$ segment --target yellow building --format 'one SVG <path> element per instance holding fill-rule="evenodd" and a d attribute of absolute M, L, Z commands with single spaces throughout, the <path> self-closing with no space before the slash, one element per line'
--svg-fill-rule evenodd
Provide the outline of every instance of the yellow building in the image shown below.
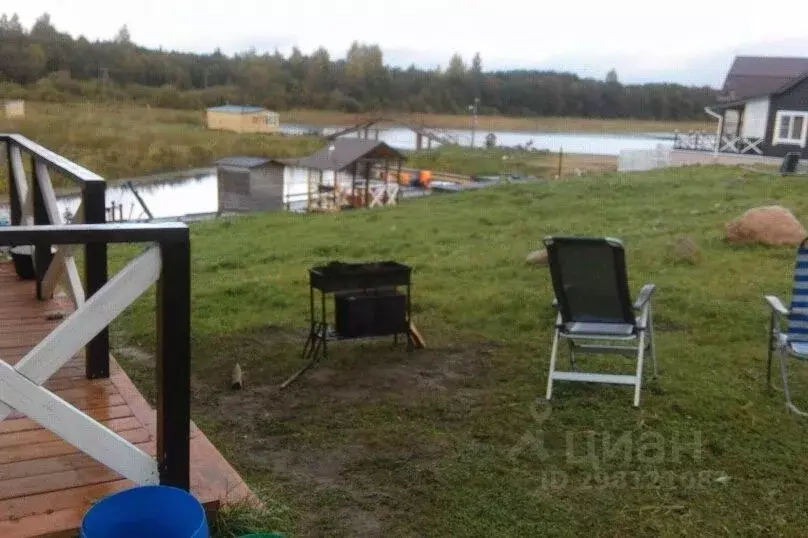
<path fill-rule="evenodd" d="M 207 125 L 209 129 L 234 131 L 240 133 L 272 133 L 280 130 L 279 114 L 261 107 L 253 106 L 225 105 L 207 109 Z"/>
<path fill-rule="evenodd" d="M 4 113 L 7 118 L 20 117 L 25 117 L 25 102 L 22 100 L 6 100 L 4 103 Z"/>

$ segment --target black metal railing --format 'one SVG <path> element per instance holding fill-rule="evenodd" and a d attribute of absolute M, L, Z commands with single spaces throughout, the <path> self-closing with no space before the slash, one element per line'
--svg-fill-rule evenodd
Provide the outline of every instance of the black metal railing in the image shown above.
<path fill-rule="evenodd" d="M 188 226 L 180 223 L 144 224 L 92 224 L 9 226 L 0 228 L 0 246 L 39 245 L 80 245 L 102 247 L 93 251 L 94 256 L 103 257 L 104 276 L 106 277 L 106 248 L 109 243 L 155 243 L 159 246 L 161 258 L 159 278 L 157 282 L 157 313 L 156 317 L 157 347 L 156 379 L 157 397 L 156 451 L 161 483 L 189 490 L 190 427 L 190 247 Z M 87 276 L 100 276 L 101 272 L 97 269 Z"/>
<path fill-rule="evenodd" d="M 42 146 L 19 134 L 0 134 L 0 142 L 5 142 L 8 171 L 9 219 L 11 227 L 29 224 L 39 226 L 61 224 L 52 221 L 46 206 L 45 194 L 41 182 L 53 186 L 48 171 L 54 171 L 78 186 L 81 191 L 83 222 L 87 224 L 101 224 L 106 222 L 106 209 L 105 204 L 106 182 L 97 174 Z M 88 241 L 84 247 L 84 294 L 89 298 L 106 283 L 108 274 L 106 242 Z M 85 369 L 88 379 L 109 377 L 109 335 L 106 329 L 87 344 Z M 43 294 L 42 281 L 52 262 L 53 255 L 46 235 L 39 235 L 35 245 L 34 263 L 36 278 L 36 293 L 39 300 L 50 299 Z M 31 179 L 30 183 L 24 169 L 23 156 L 30 156 Z M 27 192 L 32 200 L 20 200 L 20 192 Z M 32 215 L 24 215 L 27 207 L 32 209 Z"/>

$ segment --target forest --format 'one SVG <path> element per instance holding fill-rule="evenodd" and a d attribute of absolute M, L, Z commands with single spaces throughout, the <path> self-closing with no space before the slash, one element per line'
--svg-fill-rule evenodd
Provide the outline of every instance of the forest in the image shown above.
<path fill-rule="evenodd" d="M 663 83 L 623 85 L 613 69 L 601 80 L 580 77 L 572 73 L 534 70 L 486 71 L 479 53 L 468 61 L 455 53 L 444 68 L 394 67 L 385 64 L 381 46 L 354 41 L 344 58 L 334 58 L 322 47 L 307 55 L 295 48 L 288 56 L 251 50 L 229 56 L 217 49 L 207 54 L 145 48 L 133 43 L 126 25 L 109 40 L 91 40 L 59 31 L 45 12 L 28 28 L 24 28 L 16 14 L 0 14 L 0 98 L 20 98 L 53 102 L 83 100 L 128 101 L 160 107 L 194 109 L 228 103 L 261 105 L 274 110 L 305 109 L 334 110 L 348 112 L 465 113 L 478 98 L 480 114 L 528 117 L 570 117 L 669 120 L 704 119 L 704 107 L 714 102 L 717 91 L 708 87 L 692 87 Z"/>

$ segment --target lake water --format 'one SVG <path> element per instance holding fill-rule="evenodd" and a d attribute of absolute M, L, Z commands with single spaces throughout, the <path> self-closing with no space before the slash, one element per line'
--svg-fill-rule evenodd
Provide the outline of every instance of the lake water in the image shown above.
<path fill-rule="evenodd" d="M 673 135 L 664 133 L 626 134 L 608 134 L 494 131 L 498 146 L 523 146 L 531 142 L 534 149 L 556 152 L 561 149 L 565 152 L 617 156 L 623 150 L 654 149 L 673 146 Z M 191 215 L 214 215 L 218 208 L 218 196 L 215 171 L 210 172 L 137 186 L 138 192 L 156 219 L 168 219 Z M 124 220 L 142 220 L 147 218 L 147 214 L 129 188 L 124 186 L 110 186 L 107 190 L 106 199 L 108 208 L 111 204 L 122 207 Z M 403 127 L 379 131 L 379 139 L 398 149 L 415 149 L 416 140 L 413 132 Z M 291 135 L 316 129 L 328 135 L 342 128 L 333 126 L 324 128 L 299 124 L 284 124 L 281 130 Z M 471 145 L 471 130 L 452 129 L 434 131 L 439 134 L 455 138 L 459 144 L 467 147 Z M 81 199 L 77 196 L 67 196 L 58 199 L 60 213 L 75 213 Z M 478 130 L 475 136 L 475 147 L 483 147 L 489 131 Z M 405 189 L 404 196 L 408 197 L 423 194 L 419 189 Z M 0 203 L 0 223 L 8 214 L 8 206 Z M 305 199 L 292 204 L 293 211 L 305 209 Z M 375 138 L 375 133 L 371 132 L 370 136 Z"/>
<path fill-rule="evenodd" d="M 172 218 L 185 215 L 216 213 L 218 206 L 218 194 L 215 172 L 185 177 L 181 177 L 174 180 L 136 186 L 137 191 L 155 219 Z M 130 188 L 123 186 L 109 186 L 106 191 L 106 206 L 111 206 L 114 202 L 116 206 L 122 205 L 124 220 L 139 220 L 149 218 Z M 60 214 L 64 215 L 66 211 L 73 215 L 80 205 L 80 196 L 58 196 L 57 203 Z M 8 206 L 0 203 L 0 215 L 8 215 Z"/>
<path fill-rule="evenodd" d="M 622 150 L 655 149 L 660 146 L 673 148 L 673 133 L 603 134 L 589 133 L 525 132 L 509 131 L 493 131 L 497 145 L 509 147 L 524 146 L 532 142 L 532 148 L 557 152 L 562 149 L 568 153 L 576 153 L 618 156 Z M 379 131 L 379 140 L 399 149 L 412 150 L 416 149 L 416 135 L 407 128 L 392 128 Z M 284 124 L 280 130 L 288 134 L 298 134 L 308 131 L 319 131 L 326 135 L 332 134 L 344 127 L 321 127 L 299 124 Z M 462 146 L 471 147 L 471 129 L 434 129 L 435 133 L 453 138 Z M 485 147 L 485 136 L 491 131 L 477 130 L 474 139 L 474 147 Z M 358 137 L 355 132 L 344 137 Z M 375 132 L 371 130 L 369 137 L 375 138 Z M 433 148 L 438 146 L 433 142 Z"/>
<path fill-rule="evenodd" d="M 218 189 L 215 168 L 208 172 L 178 177 L 153 183 L 135 185 L 136 190 L 155 220 L 170 220 L 185 216 L 192 220 L 212 217 L 218 211 Z M 120 219 L 118 206 L 122 206 L 123 219 L 129 221 L 148 220 L 148 215 L 130 188 L 122 185 L 117 185 L 106 188 L 106 206 L 110 207 L 114 203 L 116 207 L 116 220 Z M 57 197 L 57 205 L 61 215 L 74 215 L 79 206 L 81 200 L 78 195 Z M 306 211 L 307 196 L 292 195 L 288 201 L 291 211 Z M 422 188 L 401 187 L 402 197 L 409 198 L 427 194 Z M 9 209 L 7 204 L 0 203 L 0 225 L 8 220 Z"/>

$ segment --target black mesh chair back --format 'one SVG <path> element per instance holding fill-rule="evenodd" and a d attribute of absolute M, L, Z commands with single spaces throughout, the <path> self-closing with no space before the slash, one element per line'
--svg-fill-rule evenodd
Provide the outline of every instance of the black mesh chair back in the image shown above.
<path fill-rule="evenodd" d="M 612 324 L 636 324 L 628 287 L 625 257 L 623 246 L 619 240 L 607 238 L 571 237 L 551 237 L 545 239 L 554 292 L 565 324 L 579 323 Z"/>

